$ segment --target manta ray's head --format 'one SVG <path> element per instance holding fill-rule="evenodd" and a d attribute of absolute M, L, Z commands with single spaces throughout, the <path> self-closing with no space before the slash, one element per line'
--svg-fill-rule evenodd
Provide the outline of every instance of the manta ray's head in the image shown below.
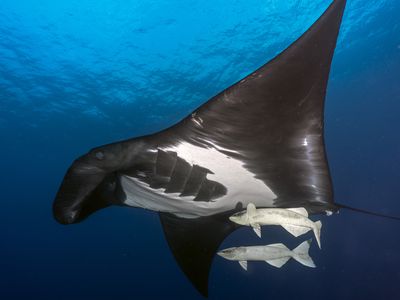
<path fill-rule="evenodd" d="M 53 206 L 53 213 L 56 220 L 63 224 L 67 224 L 76 223 L 84 219 L 93 212 L 110 205 L 116 201 L 117 183 L 117 176 L 116 171 L 120 169 L 125 162 L 131 158 L 123 155 L 130 152 L 124 151 L 122 143 L 103 146 L 93 149 L 86 154 L 75 160 L 68 170 L 57 194 Z"/>

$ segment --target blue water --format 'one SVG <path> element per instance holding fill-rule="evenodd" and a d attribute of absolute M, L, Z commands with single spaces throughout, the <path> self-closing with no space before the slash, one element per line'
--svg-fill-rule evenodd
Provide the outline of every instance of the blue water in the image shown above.
<path fill-rule="evenodd" d="M 137 209 L 114 207 L 99 212 L 78 225 L 62 226 L 53 220 L 51 209 L 52 201 L 67 168 L 75 158 L 95 146 L 156 131 L 175 123 L 213 95 L 240 79 L 279 53 L 311 25 L 329 5 L 330 0 L 222 0 L 206 1 L 152 0 L 113 1 L 65 0 L 0 0 L 0 186 L 1 190 L 0 299 L 202 299 L 177 266 L 164 238 L 157 214 Z M 338 44 L 333 61 L 325 110 L 326 144 L 337 202 L 389 214 L 400 215 L 399 189 L 400 151 L 400 2 L 396 0 L 348 0 Z M 264 263 L 249 263 L 249 273 L 244 271 L 235 263 L 215 257 L 210 276 L 210 299 L 388 299 L 400 299 L 400 223 L 343 210 L 337 215 L 322 218 L 322 251 L 313 244 L 310 252 L 319 268 L 308 269 L 293 261 L 278 270 Z M 304 238 L 295 239 L 279 228 L 267 230 L 262 242 L 246 227 L 228 236 L 222 247 L 283 241 L 291 248 Z"/>

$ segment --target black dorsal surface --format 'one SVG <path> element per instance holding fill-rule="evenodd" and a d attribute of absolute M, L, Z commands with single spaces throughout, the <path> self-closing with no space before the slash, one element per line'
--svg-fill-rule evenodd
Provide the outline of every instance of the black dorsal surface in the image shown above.
<path fill-rule="evenodd" d="M 76 160 L 69 169 L 56 196 L 53 208 L 55 218 L 61 223 L 66 224 L 79 222 L 95 211 L 122 200 L 124 192 L 119 182 L 120 176 L 133 176 L 152 187 L 163 201 L 167 199 L 166 194 L 179 193 L 193 197 L 197 205 L 214 204 L 214 198 L 225 197 L 224 201 L 233 201 L 229 196 L 229 188 L 209 177 L 213 171 L 204 164 L 181 159 L 179 153 L 168 150 L 171 146 L 187 144 L 206 150 L 211 148 L 242 164 L 252 179 L 259 180 L 275 194 L 273 207 L 305 207 L 310 214 L 336 209 L 333 199 L 331 180 L 324 145 L 324 103 L 331 64 L 346 0 L 335 0 L 318 20 L 301 37 L 275 58 L 245 78 L 214 97 L 176 125 L 155 134 L 98 147 Z M 184 218 L 178 214 L 161 213 L 161 219 L 169 245 L 178 263 L 194 285 L 203 295 L 207 294 L 208 275 L 215 252 L 226 236 L 236 228 L 227 218 L 225 213 L 195 219 Z M 243 207 L 231 205 L 237 211 Z"/>

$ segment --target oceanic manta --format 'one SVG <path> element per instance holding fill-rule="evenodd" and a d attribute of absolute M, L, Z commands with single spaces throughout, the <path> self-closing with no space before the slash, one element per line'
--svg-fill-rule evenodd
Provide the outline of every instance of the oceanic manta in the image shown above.
<path fill-rule="evenodd" d="M 145 208 L 159 213 L 166 238 L 178 264 L 197 289 L 205 296 L 208 292 L 208 276 L 213 257 L 222 241 L 239 226 L 227 219 L 231 214 L 240 211 L 250 203 L 266 208 L 282 208 L 305 207 L 310 215 L 338 210 L 339 206 L 334 203 L 331 180 L 324 145 L 324 103 L 331 63 L 345 6 L 346 0 L 334 0 L 327 10 L 302 36 L 276 57 L 243 79 L 216 95 L 178 123 L 157 133 L 130 139 L 95 148 L 75 160 L 68 170 L 56 196 L 53 207 L 54 216 L 59 223 L 68 224 L 80 222 L 97 210 L 113 205 Z"/>

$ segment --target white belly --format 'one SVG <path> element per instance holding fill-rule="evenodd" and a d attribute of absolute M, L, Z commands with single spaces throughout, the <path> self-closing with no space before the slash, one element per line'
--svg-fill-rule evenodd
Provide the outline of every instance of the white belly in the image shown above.
<path fill-rule="evenodd" d="M 144 208 L 155 211 L 174 213 L 179 216 L 190 218 L 202 216 L 208 216 L 220 213 L 234 209 L 238 203 L 242 203 L 243 207 L 246 207 L 248 203 L 253 203 L 259 207 L 273 207 L 273 200 L 277 197 L 268 186 L 262 181 L 255 178 L 253 174 L 244 167 L 242 162 L 227 155 L 218 150 L 229 151 L 217 147 L 205 148 L 199 147 L 186 142 L 174 146 L 163 148 L 160 150 L 176 152 L 178 156 L 192 165 L 198 165 L 211 171 L 212 173 L 207 175 L 207 179 L 215 181 L 226 187 L 227 191 L 226 195 L 209 202 L 201 201 L 193 201 L 194 197 L 182 197 L 177 194 L 165 193 L 162 189 L 156 190 L 151 188 L 146 184 L 132 177 L 126 176 L 121 176 L 121 185 L 126 195 L 125 205 Z"/>
<path fill-rule="evenodd" d="M 193 197 L 180 197 L 179 194 L 167 194 L 160 190 L 155 190 L 151 188 L 146 184 L 132 177 L 126 176 L 120 176 L 121 186 L 126 196 L 124 204 L 130 206 L 143 208 L 159 212 L 169 212 L 181 217 L 192 218 L 212 215 L 225 212 L 234 209 L 239 202 L 243 204 L 243 207 L 246 207 L 248 203 L 254 203 L 258 206 L 273 206 L 273 199 L 265 198 L 265 195 L 246 190 L 233 194 L 228 194 L 214 201 L 207 202 L 199 201 L 193 201 Z"/>

